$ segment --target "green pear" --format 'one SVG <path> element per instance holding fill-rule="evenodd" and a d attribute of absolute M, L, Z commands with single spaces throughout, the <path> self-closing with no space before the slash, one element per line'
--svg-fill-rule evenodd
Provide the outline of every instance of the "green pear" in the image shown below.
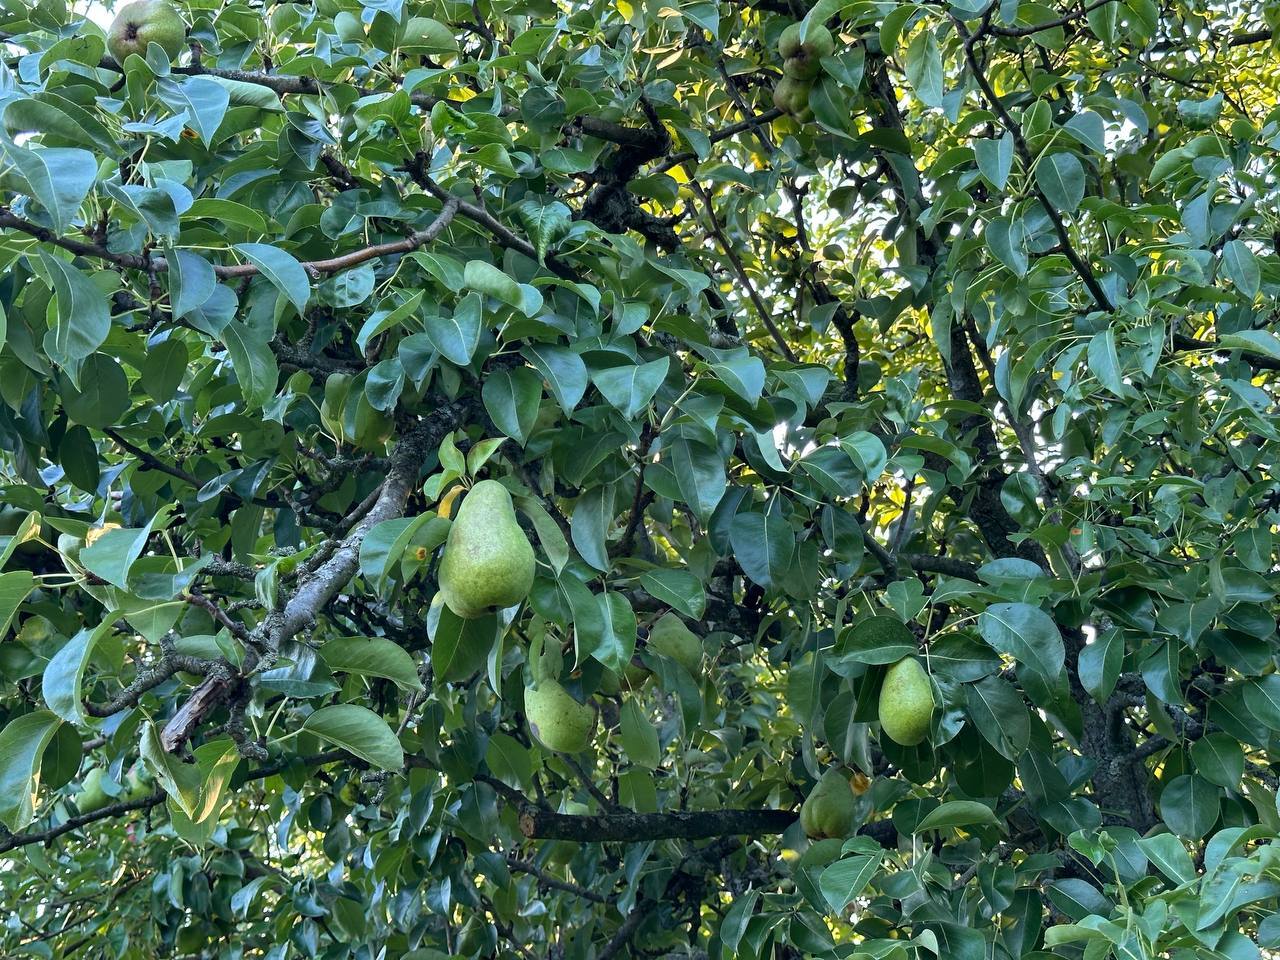
<path fill-rule="evenodd" d="M 115 801 L 106 794 L 101 781 L 106 773 L 103 767 L 94 767 L 88 771 L 81 784 L 81 791 L 75 796 L 76 806 L 81 814 L 92 813 Z"/>
<path fill-rule="evenodd" d="M 510 494 L 498 481 L 485 480 L 476 484 L 465 496 L 450 529 L 439 571 L 439 582 L 444 601 L 453 613 L 464 619 L 475 619 L 497 610 L 518 604 L 529 594 L 535 575 L 535 559 L 532 547 L 518 523 Z"/>
<path fill-rule="evenodd" d="M 809 107 L 809 98 L 812 85 L 809 81 L 800 80 L 790 76 L 784 76 L 775 87 L 773 96 L 774 104 L 777 108 L 792 116 L 802 117 L 808 113 Z"/>
<path fill-rule="evenodd" d="M 668 611 L 651 626 L 647 644 L 649 649 L 682 665 L 690 675 L 696 678 L 700 676 L 703 657 L 703 648 L 701 640 L 692 632 L 676 614 Z"/>
<path fill-rule="evenodd" d="M 113 56 L 121 65 L 130 54 L 137 54 L 145 58 L 149 43 L 154 42 L 160 45 L 170 59 L 175 59 L 183 49 L 187 27 L 178 12 L 164 0 L 135 0 L 120 8 L 108 31 L 107 47 Z"/>
<path fill-rule="evenodd" d="M 140 800 L 152 793 L 153 789 L 153 778 L 140 761 L 130 769 L 125 780 L 125 794 L 121 799 L 130 802 Z"/>
<path fill-rule="evenodd" d="M 784 29 L 778 40 L 778 51 L 784 61 L 799 58 L 810 59 L 815 63 L 825 56 L 831 55 L 836 47 L 834 37 L 826 27 L 820 24 L 812 24 L 809 28 L 807 37 L 802 44 L 800 36 L 802 24 L 797 21 Z"/>
<path fill-rule="evenodd" d="M 837 768 L 831 768 L 824 773 L 803 803 L 800 812 L 800 823 L 806 835 L 812 839 L 835 838 L 846 838 L 853 830 L 857 819 L 856 801 L 847 777 Z"/>
<path fill-rule="evenodd" d="M 564 753 L 580 753 L 588 744 L 596 722 L 595 712 L 590 706 L 578 702 L 554 679 L 544 678 L 534 687 L 526 688 L 524 700 L 525 713 L 532 736 L 547 749 Z"/>
<path fill-rule="evenodd" d="M 879 700 L 879 718 L 883 733 L 898 744 L 905 746 L 914 746 L 924 741 L 929 732 L 935 704 L 930 679 L 918 660 L 907 656 L 890 667 L 882 684 Z"/>

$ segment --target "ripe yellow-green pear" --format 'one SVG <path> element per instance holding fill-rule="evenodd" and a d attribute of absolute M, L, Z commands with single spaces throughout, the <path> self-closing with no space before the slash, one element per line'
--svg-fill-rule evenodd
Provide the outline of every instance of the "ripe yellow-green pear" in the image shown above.
<path fill-rule="evenodd" d="M 543 678 L 536 686 L 526 688 L 524 700 L 525 713 L 532 736 L 547 749 L 564 753 L 579 753 L 589 744 L 596 719 L 595 713 L 590 706 L 577 702 L 555 679 Z"/>
<path fill-rule="evenodd" d="M 806 835 L 811 839 L 838 838 L 846 837 L 852 832 L 856 822 L 856 801 L 848 780 L 838 768 L 831 768 L 824 773 L 803 803 L 800 812 L 800 823 Z"/>
<path fill-rule="evenodd" d="M 879 718 L 884 734 L 902 746 L 914 746 L 925 740 L 929 733 L 934 705 L 933 693 L 929 677 L 917 659 L 908 656 L 889 668 L 882 685 L 879 700 Z"/>
<path fill-rule="evenodd" d="M 135 0 L 120 8 L 108 31 L 107 46 L 113 57 L 122 64 L 129 55 L 136 54 L 145 58 L 148 45 L 153 42 L 158 44 L 172 61 L 181 53 L 186 35 L 186 25 L 176 10 L 164 0 Z"/>
<path fill-rule="evenodd" d="M 684 623 L 676 614 L 668 612 L 656 621 L 649 630 L 648 647 L 655 652 L 679 663 L 695 678 L 700 676 L 703 656 L 703 647 L 701 641 Z"/>
<path fill-rule="evenodd" d="M 535 575 L 535 556 L 528 539 L 518 523 L 510 494 L 498 481 L 485 480 L 476 484 L 466 495 L 451 526 L 440 566 L 439 581 L 444 601 L 453 613 L 464 619 L 474 619 L 520 602 L 529 594 Z"/>

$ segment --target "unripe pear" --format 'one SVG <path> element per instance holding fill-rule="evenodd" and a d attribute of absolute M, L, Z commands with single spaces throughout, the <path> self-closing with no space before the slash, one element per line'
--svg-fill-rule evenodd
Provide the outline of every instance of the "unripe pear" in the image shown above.
<path fill-rule="evenodd" d="M 548 749 L 564 753 L 580 753 L 588 744 L 596 722 L 595 713 L 590 706 L 578 702 L 554 679 L 544 678 L 536 686 L 525 689 L 524 708 L 530 731 L 535 740 Z"/>
<path fill-rule="evenodd" d="M 104 767 L 94 767 L 88 771 L 81 784 L 81 791 L 75 796 L 76 806 L 81 814 L 92 813 L 106 806 L 114 801 L 106 794 L 101 782 L 105 774 Z"/>
<path fill-rule="evenodd" d="M 820 24 L 811 24 L 804 42 L 801 42 L 802 23 L 798 22 L 786 27 L 778 39 L 778 52 L 785 61 L 798 57 L 812 59 L 815 63 L 823 57 L 832 54 L 835 48 L 834 37 L 826 27 Z"/>
<path fill-rule="evenodd" d="M 439 582 L 444 601 L 453 613 L 464 619 L 474 619 L 521 602 L 531 589 L 535 573 L 535 557 L 530 542 L 517 521 L 510 493 L 496 480 L 485 480 L 476 484 L 467 494 L 459 507 L 450 529 L 439 571 Z"/>
<path fill-rule="evenodd" d="M 778 83 L 774 90 L 774 105 L 779 109 L 792 116 L 800 116 L 808 111 L 809 97 L 812 83 L 789 76 L 784 76 Z"/>
<path fill-rule="evenodd" d="M 817 59 L 808 55 L 802 54 L 785 60 L 783 67 L 783 72 L 788 77 L 810 82 L 817 78 L 821 71 L 821 66 Z"/>
<path fill-rule="evenodd" d="M 667 612 L 651 626 L 648 641 L 649 649 L 682 665 L 695 678 L 700 676 L 703 656 L 702 642 L 684 623 L 675 613 Z"/>
<path fill-rule="evenodd" d="M 122 799 L 130 802 L 143 799 L 153 791 L 153 778 L 140 761 L 130 769 L 125 780 L 125 793 Z"/>
<path fill-rule="evenodd" d="M 801 46 L 800 32 L 803 26 L 799 21 L 787 26 L 780 34 L 777 45 L 778 53 L 784 60 L 792 58 L 800 52 Z"/>
<path fill-rule="evenodd" d="M 806 835 L 811 839 L 846 838 L 853 830 L 857 820 L 856 801 L 848 780 L 838 768 L 831 768 L 823 774 L 802 805 L 800 813 L 800 823 Z"/>
<path fill-rule="evenodd" d="M 879 700 L 879 718 L 883 733 L 901 746 L 914 746 L 925 740 L 929 733 L 935 704 L 930 679 L 918 660 L 913 657 L 906 657 L 889 668 L 882 685 Z"/>
<path fill-rule="evenodd" d="M 136 54 L 145 58 L 148 45 L 152 42 L 157 43 L 172 61 L 181 53 L 186 37 L 186 25 L 176 10 L 164 0 L 135 0 L 120 8 L 108 31 L 107 46 L 113 57 L 122 64 L 129 55 Z"/>

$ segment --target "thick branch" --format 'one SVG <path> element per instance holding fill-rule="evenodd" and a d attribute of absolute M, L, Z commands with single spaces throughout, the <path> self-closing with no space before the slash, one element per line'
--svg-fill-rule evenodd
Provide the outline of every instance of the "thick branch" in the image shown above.
<path fill-rule="evenodd" d="M 534 839 L 556 839 L 583 842 L 640 842 L 662 839 L 703 839 L 720 836 L 780 833 L 796 821 L 797 814 L 793 811 L 771 809 L 657 813 L 651 814 L 621 812 L 604 815 L 582 816 L 562 814 L 526 805 L 520 816 L 520 829 L 525 836 Z"/>

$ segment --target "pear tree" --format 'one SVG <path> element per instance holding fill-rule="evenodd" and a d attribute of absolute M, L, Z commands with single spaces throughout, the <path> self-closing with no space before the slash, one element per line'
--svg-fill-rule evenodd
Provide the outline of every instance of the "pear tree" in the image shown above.
<path fill-rule="evenodd" d="M 1279 953 L 1280 592 L 1280 11 L 1266 0 L 714 1 L 657 4 L 481 0 L 136 0 L 118 3 L 0 2 L 0 899 L 0 956 L 46 960 L 471 960 L 795 960 L 1259 960 Z"/>

